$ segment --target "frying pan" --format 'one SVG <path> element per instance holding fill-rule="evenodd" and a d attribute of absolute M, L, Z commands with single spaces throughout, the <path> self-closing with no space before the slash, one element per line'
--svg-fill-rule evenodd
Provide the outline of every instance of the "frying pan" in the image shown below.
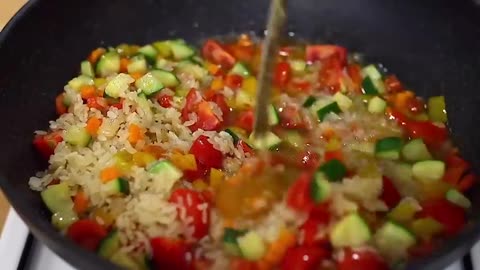
<path fill-rule="evenodd" d="M 47 128 L 47 121 L 55 118 L 53 101 L 66 82 L 78 72 L 78 64 L 93 48 L 124 43 L 145 43 L 160 39 L 179 37 L 198 44 L 205 37 L 247 32 L 262 36 L 266 19 L 268 0 L 227 1 L 223 0 L 117 0 L 101 1 L 79 0 L 31 0 L 10 22 L 0 36 L 0 168 L 0 185 L 10 202 L 32 231 L 34 235 L 60 256 L 79 269 L 116 269 L 113 265 L 78 247 L 58 233 L 50 224 L 50 214 L 41 201 L 39 194 L 31 191 L 27 183 L 29 177 L 46 166 L 35 154 L 31 145 L 33 131 Z M 480 12 L 472 2 L 457 0 L 290 0 L 288 30 L 292 37 L 317 42 L 326 42 L 339 44 L 352 50 L 365 53 L 370 61 L 382 63 L 401 78 L 405 84 L 424 96 L 446 95 L 450 127 L 456 144 L 460 146 L 464 156 L 477 167 L 480 163 L 480 130 L 478 123 L 480 112 L 480 78 L 478 71 L 480 63 Z M 462 256 L 480 236 L 480 216 L 476 214 L 480 208 L 480 186 L 472 190 L 473 205 L 472 219 L 463 232 L 429 256 L 412 261 L 407 265 L 407 269 L 440 269 Z"/>

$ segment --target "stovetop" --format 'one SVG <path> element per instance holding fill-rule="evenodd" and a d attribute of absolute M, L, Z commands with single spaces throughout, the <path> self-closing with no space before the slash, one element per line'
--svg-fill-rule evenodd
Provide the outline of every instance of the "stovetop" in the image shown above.
<path fill-rule="evenodd" d="M 0 239 L 0 258 L 2 262 L 2 270 L 76 270 L 70 265 L 33 237 L 26 226 L 17 214 L 12 210 L 10 210 L 5 226 Z M 472 249 L 470 253 L 466 255 L 463 259 L 456 262 L 443 270 L 480 270 L 480 241 Z"/>

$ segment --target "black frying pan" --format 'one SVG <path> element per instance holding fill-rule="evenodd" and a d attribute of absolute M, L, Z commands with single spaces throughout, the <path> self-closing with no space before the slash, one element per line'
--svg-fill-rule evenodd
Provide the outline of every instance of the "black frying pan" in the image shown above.
<path fill-rule="evenodd" d="M 13 206 L 38 238 L 73 265 L 82 269 L 115 269 L 113 265 L 82 249 L 60 235 L 50 224 L 48 212 L 37 193 L 29 190 L 27 180 L 34 172 L 45 168 L 34 153 L 31 144 L 34 129 L 46 129 L 48 119 L 54 119 L 54 97 L 77 71 L 79 62 L 84 59 L 90 50 L 100 45 L 115 45 L 121 43 L 145 43 L 160 39 L 180 37 L 197 43 L 205 37 L 251 31 L 262 35 L 268 0 L 137 0 L 133 1 L 123 0 L 96 1 L 84 0 L 31 0 L 5 28 L 0 37 L 0 112 L 2 116 L 0 122 L 0 184 Z M 290 0 L 288 28 L 296 37 L 313 41 L 337 43 L 353 50 L 363 52 L 373 61 L 383 63 L 421 95 L 446 95 L 450 126 L 457 144 L 461 146 L 464 155 L 477 167 L 480 163 L 480 93 L 480 12 L 471 1 L 456 0 Z M 461 234 L 444 245 L 431 256 L 412 262 L 406 267 L 410 269 L 440 269 L 462 256 L 480 235 L 480 204 L 480 186 L 473 190 L 473 220 Z"/>

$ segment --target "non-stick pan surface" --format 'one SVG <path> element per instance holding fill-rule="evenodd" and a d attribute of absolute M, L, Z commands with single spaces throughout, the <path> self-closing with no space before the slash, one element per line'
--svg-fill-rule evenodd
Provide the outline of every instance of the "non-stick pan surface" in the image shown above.
<path fill-rule="evenodd" d="M 0 42 L 0 185 L 14 207 L 38 238 L 73 265 L 81 269 L 114 269 L 113 265 L 78 247 L 57 233 L 50 224 L 48 212 L 41 202 L 39 194 L 29 190 L 27 180 L 34 172 L 45 168 L 30 146 L 34 130 L 47 128 L 47 121 L 54 118 L 54 98 L 62 89 L 66 81 L 77 73 L 79 62 L 84 59 L 90 50 L 100 45 L 115 45 L 123 42 L 140 44 L 160 39 L 179 37 L 195 42 L 212 35 L 222 35 L 251 31 L 261 36 L 263 31 L 268 0 L 245 0 L 237 1 L 215 0 L 117 0 L 101 1 L 79 0 L 31 0 L 17 15 L 1 33 Z M 365 52 L 370 61 L 381 61 L 410 87 L 422 95 L 446 95 L 450 123 L 456 143 L 461 146 L 463 153 L 477 168 L 480 164 L 480 72 L 480 13 L 470 1 L 438 0 L 434 1 L 408 0 L 290 0 L 289 32 L 296 37 L 312 41 L 336 43 L 355 51 Z M 407 268 L 437 270 L 459 258 L 479 236 L 480 187 L 473 190 L 473 222 L 456 238 L 451 240 L 431 256 L 411 263 Z"/>

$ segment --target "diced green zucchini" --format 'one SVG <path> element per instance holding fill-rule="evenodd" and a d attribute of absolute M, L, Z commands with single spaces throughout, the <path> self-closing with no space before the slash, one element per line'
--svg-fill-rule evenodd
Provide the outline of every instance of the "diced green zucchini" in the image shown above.
<path fill-rule="evenodd" d="M 255 101 L 254 98 L 245 91 L 244 90 L 240 90 L 236 92 L 235 101 L 236 108 L 237 107 L 241 108 L 245 107 L 249 107 L 253 106 Z"/>
<path fill-rule="evenodd" d="M 446 195 L 446 199 L 454 204 L 467 209 L 471 207 L 471 201 L 463 194 L 457 190 L 455 189 L 451 189 L 447 191 Z"/>
<path fill-rule="evenodd" d="M 190 61 L 183 61 L 179 63 L 178 63 L 176 67 L 175 68 L 175 72 L 180 73 L 185 73 L 190 74 L 197 80 L 203 81 L 208 75 L 208 71 L 204 68 Z"/>
<path fill-rule="evenodd" d="M 151 45 L 145 45 L 138 50 L 139 53 L 143 55 L 148 62 L 148 63 L 153 64 L 155 63 L 158 53 L 156 49 Z"/>
<path fill-rule="evenodd" d="M 379 251 L 383 254 L 389 258 L 394 259 L 404 258 L 407 254 L 408 249 L 416 243 L 415 235 L 408 230 L 402 226 L 391 221 L 387 221 L 376 233 L 374 237 L 374 241 Z"/>
<path fill-rule="evenodd" d="M 314 96 L 310 96 L 304 101 L 303 106 L 303 107 L 308 108 L 312 106 L 316 101 L 316 98 Z"/>
<path fill-rule="evenodd" d="M 156 77 L 150 72 L 149 72 L 143 76 L 135 82 L 135 86 L 141 90 L 145 95 L 149 96 L 154 94 L 164 88 L 164 86 L 157 77 Z"/>
<path fill-rule="evenodd" d="M 66 131 L 64 136 L 64 140 L 68 143 L 74 146 L 84 147 L 88 145 L 91 139 L 91 135 L 88 132 L 85 127 L 81 127 L 76 125 L 72 126 L 70 126 Z"/>
<path fill-rule="evenodd" d="M 103 185 L 102 189 L 106 195 L 129 195 L 130 192 L 129 183 L 128 181 L 122 178 L 117 178 L 115 179 L 110 181 Z"/>
<path fill-rule="evenodd" d="M 81 75 L 72 79 L 68 82 L 68 86 L 73 89 L 77 91 L 80 91 L 80 89 L 82 86 L 89 85 L 94 85 L 94 80 L 90 77 L 85 75 Z"/>
<path fill-rule="evenodd" d="M 78 220 L 78 217 L 76 213 L 71 209 L 67 211 L 57 212 L 56 212 L 52 215 L 51 220 L 52 225 L 56 228 L 60 230 L 63 230 L 67 228 L 72 224 Z"/>
<path fill-rule="evenodd" d="M 129 90 L 129 85 L 134 82 L 134 80 L 131 76 L 127 74 L 122 73 L 117 75 L 114 78 L 108 82 L 105 88 L 105 94 L 112 98 L 118 98 L 124 94 Z"/>
<path fill-rule="evenodd" d="M 397 160 L 400 158 L 400 152 L 402 148 L 402 139 L 398 137 L 386 137 L 388 138 L 384 138 L 377 141 L 375 147 L 375 156 L 382 159 Z"/>
<path fill-rule="evenodd" d="M 97 253 L 102 257 L 105 258 L 109 258 L 120 249 L 121 243 L 120 244 L 119 234 L 117 230 L 113 230 L 100 242 Z"/>
<path fill-rule="evenodd" d="M 152 44 L 153 46 L 157 51 L 159 56 L 163 58 L 167 58 L 171 56 L 172 55 L 172 51 L 168 41 L 157 41 Z"/>
<path fill-rule="evenodd" d="M 293 131 L 288 131 L 285 135 L 285 141 L 295 148 L 299 148 L 304 146 L 304 140 L 301 134 L 297 131 L 291 130 Z"/>
<path fill-rule="evenodd" d="M 178 61 L 181 60 L 187 59 L 191 57 L 195 54 L 195 51 L 189 46 L 184 42 L 181 42 L 177 40 L 175 41 L 169 41 L 170 48 L 172 52 L 173 56 L 174 59 Z"/>
<path fill-rule="evenodd" d="M 157 78 L 163 85 L 164 86 L 169 88 L 173 88 L 179 85 L 180 84 L 180 80 L 171 72 L 163 70 L 152 70 L 151 72 L 153 76 Z"/>
<path fill-rule="evenodd" d="M 92 66 L 90 62 L 87 60 L 81 62 L 81 74 L 86 76 L 93 77 L 91 78 L 95 77 L 94 71 Z"/>
<path fill-rule="evenodd" d="M 230 73 L 239 75 L 243 77 L 246 77 L 250 75 L 250 73 L 249 71 L 243 63 L 239 62 L 237 62 L 233 67 L 230 72 Z"/>
<path fill-rule="evenodd" d="M 240 139 L 240 138 L 236 133 L 236 132 L 231 129 L 227 128 L 226 130 L 225 128 L 225 132 L 226 132 L 231 135 L 231 136 L 233 140 L 234 145 L 236 145 Z"/>
<path fill-rule="evenodd" d="M 97 74 L 101 77 L 106 77 L 120 72 L 120 57 L 118 53 L 114 51 L 110 51 L 101 56 L 97 64 L 96 69 Z"/>
<path fill-rule="evenodd" d="M 166 160 L 162 160 L 153 164 L 149 167 L 148 172 L 153 173 L 151 174 L 161 175 L 164 180 L 165 178 L 165 181 L 176 181 L 180 179 L 183 175 L 183 172 L 174 166 L 173 164 Z"/>
<path fill-rule="evenodd" d="M 111 256 L 110 261 L 120 266 L 125 269 L 132 270 L 137 270 L 141 269 L 141 267 L 137 261 L 124 252 L 122 251 L 117 251 L 116 253 Z"/>
<path fill-rule="evenodd" d="M 430 97 L 428 100 L 428 115 L 430 120 L 436 122 L 446 123 L 447 121 L 447 114 L 446 109 L 445 100 L 444 96 L 433 96 L 435 97 Z"/>
<path fill-rule="evenodd" d="M 349 145 L 349 149 L 353 150 L 367 154 L 372 155 L 375 153 L 375 144 L 371 142 L 356 142 Z"/>
<path fill-rule="evenodd" d="M 313 180 L 310 185 L 310 194 L 314 202 L 319 203 L 320 203 L 326 200 L 329 196 L 331 192 L 331 187 L 330 183 L 327 178 L 323 172 L 317 171 L 319 172 L 316 172 Z"/>
<path fill-rule="evenodd" d="M 368 103 L 368 110 L 370 113 L 379 114 L 384 113 L 387 106 L 387 105 L 386 101 L 381 98 L 377 96 L 374 96 Z"/>
<path fill-rule="evenodd" d="M 55 185 L 51 185 L 41 192 L 41 197 L 43 201 L 47 207 L 52 213 L 73 211 L 73 203 L 71 197 L 70 191 L 68 186 L 66 182 L 61 182 Z"/>
<path fill-rule="evenodd" d="M 392 220 L 397 222 L 406 223 L 414 219 L 415 214 L 422 209 L 418 201 L 415 199 L 411 197 L 404 197 L 388 214 L 388 218 Z"/>
<path fill-rule="evenodd" d="M 413 180 L 412 165 L 405 163 L 387 161 L 389 162 L 384 162 L 383 167 L 383 172 L 385 176 L 393 180 L 395 180 L 395 182 L 399 183 L 400 186 L 405 186 L 405 187 L 409 186 L 412 182 Z"/>
<path fill-rule="evenodd" d="M 244 258 L 248 260 L 255 261 L 261 259 L 265 254 L 267 250 L 267 247 L 260 235 L 253 231 L 249 231 L 244 235 L 237 238 L 238 245 L 240 249 L 241 253 Z"/>
<path fill-rule="evenodd" d="M 237 238 L 241 236 L 246 232 L 242 231 L 241 231 L 230 228 L 225 228 L 224 232 L 223 241 L 223 245 L 227 253 L 233 256 L 241 256 L 241 252 L 239 247 L 238 245 Z"/>
<path fill-rule="evenodd" d="M 205 67 L 205 61 L 200 56 L 196 55 L 195 55 L 189 59 L 191 60 L 191 61 L 196 64 L 203 67 L 204 65 Z"/>
<path fill-rule="evenodd" d="M 377 95 L 381 92 L 377 88 L 374 82 L 370 77 L 365 77 L 362 83 L 364 94 L 371 95 Z"/>
<path fill-rule="evenodd" d="M 357 247 L 362 245 L 369 241 L 371 237 L 370 229 L 368 225 L 363 218 L 356 213 L 352 213 L 344 217 L 338 222 L 335 224 L 330 233 L 330 241 L 334 248 L 349 247 Z"/>
<path fill-rule="evenodd" d="M 298 59 L 294 59 L 289 61 L 290 66 L 293 72 L 293 73 L 297 74 L 301 74 L 306 71 L 305 70 L 307 65 L 306 66 L 306 61 Z"/>
<path fill-rule="evenodd" d="M 402 156 L 408 161 L 413 162 L 432 159 L 432 157 L 425 144 L 422 139 L 414 139 L 405 144 L 402 150 Z"/>
<path fill-rule="evenodd" d="M 412 172 L 414 177 L 419 180 L 426 181 L 436 181 L 441 180 L 444 175 L 445 171 L 445 163 L 441 161 L 435 160 L 426 160 L 424 161 L 420 161 L 415 163 L 412 168 Z"/>
<path fill-rule="evenodd" d="M 373 80 L 378 80 L 382 79 L 382 75 L 381 73 L 375 65 L 371 64 L 366 66 L 361 70 L 362 77 L 367 78 L 365 77 L 369 77 Z"/>
<path fill-rule="evenodd" d="M 144 55 L 140 54 L 131 58 L 131 60 L 127 67 L 128 74 L 129 73 L 146 73 L 147 69 L 147 62 Z"/>
<path fill-rule="evenodd" d="M 281 143 L 281 139 L 275 134 L 274 133 L 269 131 L 264 136 L 257 138 L 252 132 L 249 139 L 253 147 L 253 148 L 262 150 L 271 149 L 275 147 L 279 144 Z"/>
<path fill-rule="evenodd" d="M 272 126 L 276 125 L 280 123 L 280 118 L 278 113 L 276 109 L 273 105 L 269 105 L 267 109 L 268 117 L 268 122 L 270 126 Z"/>
<path fill-rule="evenodd" d="M 341 111 L 340 107 L 339 107 L 337 102 L 333 102 L 321 108 L 317 111 L 317 115 L 320 121 L 323 121 L 326 117 L 326 116 L 330 114 L 330 113 L 339 114 Z"/>
<path fill-rule="evenodd" d="M 427 218 L 420 218 L 413 221 L 410 225 L 411 230 L 417 238 L 430 239 L 434 236 L 440 233 L 444 230 L 444 228 L 443 224 L 434 219 L 430 217 L 425 217 Z"/>
<path fill-rule="evenodd" d="M 340 161 L 336 159 L 331 159 L 320 166 L 317 170 L 318 172 L 322 172 L 328 180 L 334 182 L 341 181 L 346 174 L 347 170 L 344 164 Z"/>
<path fill-rule="evenodd" d="M 333 96 L 333 100 L 336 101 L 339 107 L 342 111 L 346 111 L 352 106 L 353 102 L 349 97 L 344 94 L 340 93 L 342 92 L 338 92 Z"/>

